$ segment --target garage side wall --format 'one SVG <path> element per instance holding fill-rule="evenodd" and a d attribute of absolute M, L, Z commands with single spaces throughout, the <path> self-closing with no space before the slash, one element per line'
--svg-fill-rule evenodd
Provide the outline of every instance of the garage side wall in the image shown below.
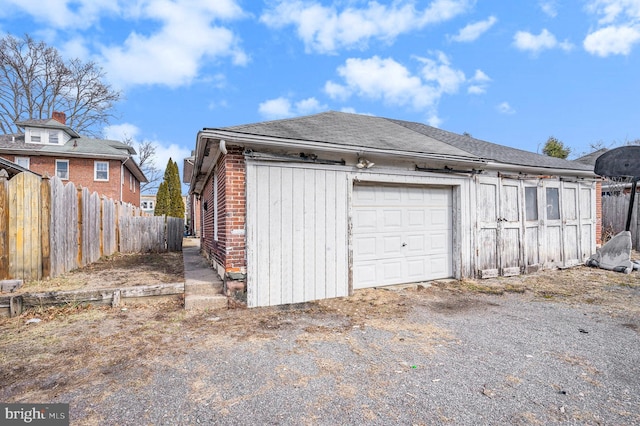
<path fill-rule="evenodd" d="M 216 268 L 221 276 L 226 277 L 232 275 L 232 279 L 241 278 L 246 272 L 245 235 L 246 202 L 245 193 L 245 162 L 242 147 L 229 147 L 227 153 L 221 156 L 203 190 L 202 197 L 203 222 L 201 240 L 201 246 L 205 254 Z"/>
<path fill-rule="evenodd" d="M 348 273 L 348 229 L 347 206 L 348 180 L 345 172 L 319 167 L 257 163 L 247 159 L 247 246 L 248 250 L 247 287 L 247 305 L 251 307 L 296 303 L 327 298 L 347 296 L 349 292 Z"/>

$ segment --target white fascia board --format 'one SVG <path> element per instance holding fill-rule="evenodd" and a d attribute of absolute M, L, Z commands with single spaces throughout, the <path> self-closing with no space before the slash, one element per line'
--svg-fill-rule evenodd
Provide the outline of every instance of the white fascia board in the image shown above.
<path fill-rule="evenodd" d="M 486 169 L 495 171 L 520 172 L 530 174 L 542 174 L 558 176 L 574 176 L 586 178 L 599 178 L 593 171 L 584 170 L 554 168 L 540 167 L 526 166 L 510 164 L 494 162 L 489 161 L 486 165 Z"/>

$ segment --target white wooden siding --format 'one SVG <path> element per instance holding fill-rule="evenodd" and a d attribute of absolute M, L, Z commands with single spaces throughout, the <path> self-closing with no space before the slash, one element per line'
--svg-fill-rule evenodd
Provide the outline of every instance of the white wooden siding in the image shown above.
<path fill-rule="evenodd" d="M 343 172 L 326 169 L 247 162 L 247 302 L 250 307 L 297 303 L 326 298 L 345 296 L 349 294 L 348 271 L 347 175 Z"/>

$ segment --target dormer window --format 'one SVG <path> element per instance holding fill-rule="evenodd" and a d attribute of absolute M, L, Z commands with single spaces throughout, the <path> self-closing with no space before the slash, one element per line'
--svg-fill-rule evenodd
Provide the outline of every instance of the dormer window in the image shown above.
<path fill-rule="evenodd" d="M 41 143 L 41 135 L 40 131 L 36 130 L 31 130 L 30 134 L 31 136 L 31 142 L 34 143 Z"/>
<path fill-rule="evenodd" d="M 41 144 L 56 145 L 63 145 L 67 139 L 63 138 L 63 133 L 61 130 L 55 129 L 28 128 L 25 134 L 25 139 L 27 143 Z"/>

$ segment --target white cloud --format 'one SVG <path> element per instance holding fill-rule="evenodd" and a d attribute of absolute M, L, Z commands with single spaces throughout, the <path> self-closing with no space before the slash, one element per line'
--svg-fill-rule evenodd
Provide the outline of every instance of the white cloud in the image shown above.
<path fill-rule="evenodd" d="M 470 85 L 467 90 L 467 93 L 475 95 L 485 94 L 488 84 L 492 79 L 482 71 L 478 69 L 475 73 L 473 77 L 469 79 Z"/>
<path fill-rule="evenodd" d="M 355 8 L 350 1 L 345 9 L 339 10 L 335 5 L 325 6 L 317 2 L 305 2 L 301 0 L 281 0 L 275 7 L 265 12 L 259 20 L 271 28 L 296 27 L 298 37 L 303 41 L 308 52 L 333 53 L 342 48 L 363 48 L 372 38 L 391 43 L 398 35 L 423 28 L 428 25 L 449 20 L 467 10 L 472 2 L 468 0 L 434 0 L 424 10 L 416 10 L 415 2 L 407 0 L 394 1 L 390 6 L 373 1 L 369 2 L 365 8 Z"/>
<path fill-rule="evenodd" d="M 230 0 L 196 3 L 185 0 L 174 2 L 156 1 L 146 4 L 140 12 L 144 18 L 162 22 L 160 30 L 149 35 L 131 32 L 122 45 L 103 46 L 101 53 L 104 58 L 104 67 L 110 78 L 118 85 L 145 84 L 163 84 L 172 87 L 188 84 L 197 77 L 202 62 L 206 58 L 230 57 L 235 64 L 242 65 L 247 63 L 248 57 L 239 47 L 239 40 L 231 30 L 213 24 L 216 20 L 238 18 L 243 12 Z M 188 22 L 188 31 L 184 26 Z"/>
<path fill-rule="evenodd" d="M 505 101 L 505 102 L 500 103 L 496 108 L 499 112 L 503 114 L 510 115 L 515 114 L 516 111 L 511 107 L 509 103 Z"/>
<path fill-rule="evenodd" d="M 291 100 L 285 97 L 281 97 L 269 100 L 268 100 L 259 104 L 258 112 L 267 119 L 276 119 L 287 118 L 302 115 L 307 115 L 326 110 L 327 106 L 319 103 L 316 99 L 312 97 L 292 103 Z"/>
<path fill-rule="evenodd" d="M 640 43 L 640 0 L 593 0 L 587 6 L 587 10 L 593 14 L 599 16 L 598 26 L 590 31 L 583 41 L 583 46 L 587 52 L 598 56 L 605 57 L 611 55 L 629 55 L 636 44 Z"/>
<path fill-rule="evenodd" d="M 568 41 L 559 42 L 553 34 L 546 29 L 543 29 L 539 35 L 535 35 L 531 33 L 523 31 L 518 31 L 514 36 L 514 46 L 520 50 L 529 51 L 536 54 L 544 50 L 554 49 L 558 48 L 569 52 L 574 46 Z"/>
<path fill-rule="evenodd" d="M 129 139 L 136 140 L 136 139 L 140 133 L 140 129 L 136 126 L 130 123 L 121 123 L 123 124 L 111 125 L 105 127 L 103 133 L 105 138 L 109 140 L 123 141 Z"/>
<path fill-rule="evenodd" d="M 363 59 L 351 58 L 346 60 L 345 64 L 338 68 L 338 74 L 345 80 L 343 85 L 331 82 L 326 83 L 336 92 L 336 87 L 340 87 L 340 91 L 346 98 L 355 95 L 369 99 L 382 100 L 388 104 L 404 106 L 410 105 L 417 109 L 433 106 L 438 97 L 437 90 L 433 87 L 424 83 L 419 75 L 412 75 L 410 71 L 401 64 L 390 58 L 385 59 L 375 56 L 369 59 Z M 326 92 L 331 96 L 332 92 Z"/>
<path fill-rule="evenodd" d="M 192 0 L 138 0 L 133 2 L 125 0 L 8 0 L 8 6 L 0 11 L 0 15 L 29 14 L 39 24 L 38 31 L 50 33 L 49 39 L 55 39 L 58 32 L 71 33 L 73 38 L 61 44 L 61 51 L 67 57 L 91 58 L 102 66 L 112 84 L 119 88 L 137 84 L 159 84 L 175 87 L 187 84 L 198 78 L 205 60 L 225 58 L 237 65 L 245 65 L 250 59 L 240 46 L 240 38 L 230 29 L 222 25 L 222 21 L 238 19 L 246 16 L 235 0 L 196 1 Z M 136 28 L 122 40 L 112 41 L 104 45 L 95 40 L 98 32 L 91 30 L 95 26 L 100 28 L 103 20 L 116 18 Z M 96 54 L 90 55 L 90 48 L 97 49 Z"/>
<path fill-rule="evenodd" d="M 39 0 L 4 0 L 3 10 L 0 14 L 13 14 L 21 12 L 31 15 L 36 21 L 57 29 L 66 29 L 70 28 L 79 29 L 87 29 L 94 25 L 103 14 L 114 14 L 120 12 L 120 5 L 116 2 L 108 0 L 49 0 L 45 1 Z"/>
<path fill-rule="evenodd" d="M 606 25 L 613 24 L 620 21 L 633 21 L 637 22 L 640 18 L 640 0 L 591 0 L 587 5 L 587 10 L 592 13 L 601 16 L 598 22 L 601 25 Z"/>
<path fill-rule="evenodd" d="M 557 5 L 555 0 L 550 0 L 552 1 L 542 1 L 539 3 L 540 7 L 545 14 L 552 18 L 554 18 L 558 15 L 557 9 Z"/>
<path fill-rule="evenodd" d="M 640 28 L 609 26 L 589 34 L 585 39 L 583 45 L 585 49 L 589 53 L 604 57 L 614 54 L 626 55 L 630 54 L 634 45 L 640 42 Z"/>
<path fill-rule="evenodd" d="M 454 36 L 450 38 L 452 41 L 463 42 L 469 42 L 474 41 L 487 31 L 497 22 L 497 18 L 494 16 L 490 16 L 487 20 L 481 21 L 469 24 L 463 28 Z"/>
<path fill-rule="evenodd" d="M 443 120 L 436 114 L 431 114 L 427 119 L 427 124 L 433 127 L 437 127 L 439 128 L 443 122 Z"/>
<path fill-rule="evenodd" d="M 391 58 L 382 58 L 375 56 L 368 59 L 350 58 L 336 70 L 342 80 L 341 84 L 330 80 L 325 85 L 325 93 L 334 100 L 345 101 L 352 97 L 357 97 L 372 100 L 378 100 L 392 106 L 408 107 L 417 110 L 425 110 L 431 123 L 438 124 L 442 121 L 437 116 L 437 105 L 442 96 L 458 93 L 463 86 L 469 85 L 481 87 L 485 90 L 490 78 L 479 69 L 471 79 L 466 78 L 464 72 L 454 67 L 448 57 L 443 52 L 435 52 L 432 58 L 416 57 L 419 66 L 413 71 Z"/>

